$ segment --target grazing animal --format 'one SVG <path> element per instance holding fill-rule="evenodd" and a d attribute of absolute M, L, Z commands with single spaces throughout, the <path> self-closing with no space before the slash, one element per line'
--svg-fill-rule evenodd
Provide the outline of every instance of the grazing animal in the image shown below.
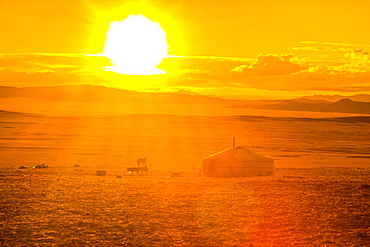
<path fill-rule="evenodd" d="M 148 174 L 148 168 L 145 164 L 143 167 L 135 167 L 127 168 L 127 171 L 132 173 L 131 174 L 132 176 L 135 172 L 138 175 L 142 175 L 143 171 L 147 176 Z"/>
<path fill-rule="evenodd" d="M 140 170 L 140 168 L 138 167 L 131 167 L 126 169 L 128 170 L 126 171 L 131 172 L 132 176 L 134 173 L 139 174 Z"/>
<path fill-rule="evenodd" d="M 148 169 L 147 165 L 145 165 L 141 168 L 140 175 L 144 172 L 144 173 L 148 174 Z"/>
<path fill-rule="evenodd" d="M 144 158 L 141 158 L 137 159 L 137 167 L 140 167 L 141 163 L 143 165 L 145 165 L 147 157 L 146 159 L 146 155 Z"/>

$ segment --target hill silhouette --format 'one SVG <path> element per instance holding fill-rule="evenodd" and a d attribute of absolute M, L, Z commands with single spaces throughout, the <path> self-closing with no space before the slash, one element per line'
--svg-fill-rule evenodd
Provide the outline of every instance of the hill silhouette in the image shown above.
<path fill-rule="evenodd" d="M 233 107 L 240 107 L 258 109 L 282 110 L 297 111 L 304 111 L 327 112 L 352 113 L 361 114 L 370 114 L 370 103 L 366 102 L 362 102 L 354 101 L 350 99 L 341 99 L 333 103 L 331 102 L 309 100 L 311 101 L 304 100 L 303 102 L 298 100 L 285 100 L 281 102 L 273 104 L 246 104 L 238 106 Z"/>
<path fill-rule="evenodd" d="M 114 88 L 110 88 L 102 86 L 82 85 L 62 85 L 64 86 L 41 87 L 27 87 L 21 88 L 0 86 L 0 97 L 15 97 L 32 98 L 48 100 L 71 101 L 83 102 L 110 103 L 128 103 L 126 102 L 135 103 L 161 103 L 184 104 L 224 104 L 234 102 L 239 102 L 236 100 L 227 100 L 209 96 L 174 93 L 157 93 L 139 92 L 131 90 L 125 90 Z"/>
<path fill-rule="evenodd" d="M 157 104 L 155 103 L 174 104 L 201 105 L 228 105 L 235 108 L 267 109 L 272 110 L 304 111 L 325 112 L 352 113 L 359 114 L 370 114 L 370 102 L 355 101 L 336 94 L 335 98 L 343 97 L 335 102 L 327 101 L 325 97 L 318 97 L 312 96 L 298 98 L 290 100 L 232 100 L 224 99 L 202 95 L 198 95 L 177 93 L 162 93 L 140 92 L 100 86 L 84 85 L 64 85 L 62 86 L 40 87 L 30 87 L 18 88 L 14 87 L 0 86 L 0 98 L 9 97 L 16 97 L 63 101 L 95 103 L 114 103 L 123 104 L 128 103 L 133 104 L 138 103 Z M 367 95 L 360 95 L 364 98 Z"/>
<path fill-rule="evenodd" d="M 347 98 L 354 101 L 365 102 L 370 102 L 370 95 L 364 94 L 357 94 L 355 95 L 350 96 L 332 95 L 322 95 L 306 96 L 298 98 L 296 99 L 299 100 L 303 100 L 320 101 L 324 101 L 335 102 L 345 98 Z"/>

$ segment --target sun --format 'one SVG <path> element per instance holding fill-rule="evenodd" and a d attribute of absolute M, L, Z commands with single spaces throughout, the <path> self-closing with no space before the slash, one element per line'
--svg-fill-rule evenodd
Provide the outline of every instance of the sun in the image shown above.
<path fill-rule="evenodd" d="M 157 68 L 163 58 L 167 57 L 168 47 L 165 31 L 162 28 L 159 23 L 152 21 L 141 14 L 136 15 L 129 15 L 126 19 L 119 21 L 111 22 L 109 29 L 106 35 L 106 41 L 104 46 L 103 55 L 109 58 L 113 65 L 106 69 L 122 74 L 135 75 L 165 74 L 166 72 Z"/>

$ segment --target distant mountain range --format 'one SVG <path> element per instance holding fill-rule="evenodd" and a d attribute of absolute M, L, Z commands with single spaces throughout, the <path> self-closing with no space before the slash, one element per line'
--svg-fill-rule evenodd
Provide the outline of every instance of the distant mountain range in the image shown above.
<path fill-rule="evenodd" d="M 239 106 L 235 105 L 233 107 L 249 108 L 258 109 L 282 110 L 297 111 L 304 111 L 327 112 L 352 113 L 359 114 L 370 114 L 370 102 L 362 102 L 354 101 L 350 99 L 346 98 L 347 99 L 341 99 L 335 102 L 329 102 L 321 100 L 318 101 L 305 99 L 285 100 L 277 103 L 267 104 L 244 104 Z"/>
<path fill-rule="evenodd" d="M 241 101 L 233 100 L 232 101 L 208 96 L 187 94 L 173 93 L 155 93 L 139 92 L 131 90 L 125 90 L 100 86 L 84 85 L 62 85 L 64 86 L 41 87 L 27 87 L 21 88 L 0 86 L 0 98 L 9 97 L 15 97 L 32 98 L 48 100 L 70 101 L 85 102 L 110 103 L 161 103 L 184 104 L 228 104 L 232 102 L 236 103 Z"/>
<path fill-rule="evenodd" d="M 370 102 L 370 95 L 362 94 L 358 94 L 356 95 L 349 96 L 333 95 L 322 95 L 306 96 L 299 98 L 297 98 L 297 100 L 304 99 L 302 100 L 308 99 L 306 100 L 319 101 L 324 101 L 335 102 L 340 100 L 344 98 L 347 98 L 354 101 L 366 102 Z"/>
<path fill-rule="evenodd" d="M 156 103 L 177 104 L 200 105 L 220 105 L 229 106 L 233 108 L 244 108 L 263 109 L 278 110 L 301 111 L 330 112 L 350 113 L 361 114 L 370 114 L 370 95 L 339 96 L 341 95 L 328 96 L 320 95 L 303 97 L 290 100 L 230 100 L 201 95 L 197 95 L 176 93 L 157 93 L 139 92 L 131 90 L 125 90 L 100 86 L 84 85 L 66 85 L 62 86 L 42 87 L 29 87 L 21 88 L 0 86 L 0 98 L 9 97 L 36 98 L 35 99 L 51 100 L 85 102 L 130 104 L 141 103 Z M 353 99 L 362 99 L 362 101 L 356 100 Z"/>

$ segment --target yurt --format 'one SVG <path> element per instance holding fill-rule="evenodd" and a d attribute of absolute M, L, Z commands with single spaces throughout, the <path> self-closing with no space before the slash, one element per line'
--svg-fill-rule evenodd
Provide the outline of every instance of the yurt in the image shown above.
<path fill-rule="evenodd" d="M 269 176 L 274 175 L 274 160 L 270 158 L 257 153 L 250 149 L 243 147 L 234 147 L 236 148 L 231 148 L 212 155 L 208 156 L 203 159 L 203 165 L 200 171 L 200 175 L 208 176 L 213 177 L 240 177 L 263 176 Z"/>

